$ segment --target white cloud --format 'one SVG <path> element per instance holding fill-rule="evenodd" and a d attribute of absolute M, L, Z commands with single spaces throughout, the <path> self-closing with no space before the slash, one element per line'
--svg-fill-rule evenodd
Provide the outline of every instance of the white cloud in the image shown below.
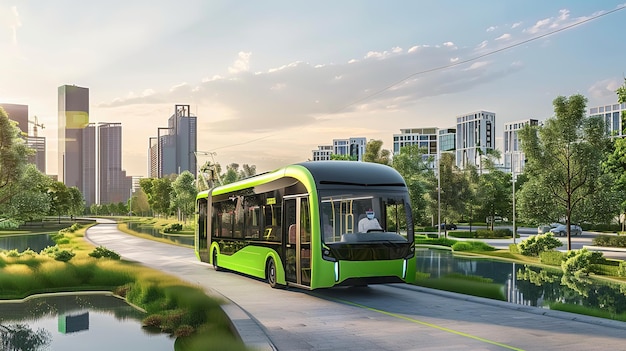
<path fill-rule="evenodd" d="M 445 46 L 448 47 L 453 47 L 455 46 L 453 42 L 446 42 L 442 44 Z"/>
<path fill-rule="evenodd" d="M 491 32 L 496 30 L 497 28 L 497 26 L 491 26 L 487 28 L 486 31 L 487 32 Z"/>
<path fill-rule="evenodd" d="M 513 29 L 518 27 L 522 24 L 521 20 L 520 22 L 517 22 L 511 25 L 511 29 Z"/>
<path fill-rule="evenodd" d="M 537 21 L 535 25 L 531 27 L 524 30 L 526 32 L 532 34 L 534 34 L 540 31 L 546 27 L 547 27 L 551 20 L 550 18 L 548 18 Z"/>
<path fill-rule="evenodd" d="M 588 90 L 589 94 L 596 100 L 605 101 L 602 103 L 615 103 L 617 100 L 616 90 L 624 83 L 623 79 L 612 78 L 595 82 Z"/>
<path fill-rule="evenodd" d="M 485 48 L 488 44 L 488 41 L 486 40 L 482 41 L 477 47 L 477 49 L 481 49 Z"/>
<path fill-rule="evenodd" d="M 510 40 L 511 38 L 511 34 L 507 33 L 504 34 L 496 38 L 495 40 Z"/>
<path fill-rule="evenodd" d="M 465 69 L 466 70 L 474 70 L 485 67 L 488 63 L 489 62 L 483 61 L 479 61 L 472 63 L 469 68 Z"/>
<path fill-rule="evenodd" d="M 238 55 L 238 59 L 236 59 L 234 63 L 228 69 L 229 73 L 234 74 L 249 71 L 250 67 L 250 62 L 251 52 L 239 52 Z"/>
<path fill-rule="evenodd" d="M 244 70 L 235 73 L 228 67 L 230 74 L 228 78 L 204 79 L 196 84 L 181 83 L 166 91 L 152 91 L 148 94 L 117 99 L 105 104 L 100 104 L 98 108 L 121 108 L 150 103 L 161 106 L 177 102 L 188 102 L 199 107 L 203 120 L 202 124 L 211 134 L 246 130 L 252 133 L 263 133 L 269 131 L 283 131 L 290 128 L 300 128 L 316 124 L 320 120 L 332 120 L 337 125 L 342 125 L 342 120 L 356 114 L 369 116 L 384 111 L 401 111 L 409 109 L 419 101 L 431 97 L 465 91 L 510 74 L 518 68 L 512 67 L 498 68 L 485 62 L 474 62 L 471 66 L 461 65 L 424 74 L 420 73 L 457 62 L 460 58 L 471 57 L 475 51 L 469 48 L 459 48 L 455 51 L 458 55 L 451 59 L 449 45 L 439 47 L 423 46 L 418 50 L 403 51 L 393 48 L 388 51 L 370 51 L 361 59 L 342 64 L 311 64 L 303 62 L 294 62 L 256 74 Z"/>

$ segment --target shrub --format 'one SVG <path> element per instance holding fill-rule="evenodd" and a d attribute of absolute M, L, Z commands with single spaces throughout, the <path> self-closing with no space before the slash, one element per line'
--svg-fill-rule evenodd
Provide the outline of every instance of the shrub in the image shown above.
<path fill-rule="evenodd" d="M 472 246 L 470 243 L 463 241 L 459 241 L 452 245 L 452 249 L 455 251 L 470 251 L 472 250 Z"/>
<path fill-rule="evenodd" d="M 483 242 L 479 241 L 460 241 L 452 245 L 452 249 L 455 251 L 472 251 L 476 252 L 483 251 L 492 251 L 496 249 L 487 244 Z"/>
<path fill-rule="evenodd" d="M 4 220 L 0 220 L 0 229 L 2 229 L 9 230 L 18 229 L 21 223 L 20 222 L 13 219 L 6 219 Z"/>
<path fill-rule="evenodd" d="M 102 246 L 96 248 L 90 253 L 88 255 L 95 258 L 102 258 L 102 257 L 106 258 L 110 258 L 115 260 L 119 260 L 121 258 L 119 254 Z"/>
<path fill-rule="evenodd" d="M 179 223 L 171 223 L 166 226 L 163 228 L 164 233 L 172 233 L 181 231 L 183 229 L 183 225 Z"/>
<path fill-rule="evenodd" d="M 509 248 L 510 253 L 514 254 L 518 254 L 520 253 L 519 250 L 518 245 L 514 244 L 511 244 L 510 243 Z"/>
<path fill-rule="evenodd" d="M 595 252 L 589 251 L 585 248 L 582 249 L 569 251 L 565 254 L 561 266 L 565 274 L 572 274 L 577 277 L 596 272 L 594 265 L 601 264 L 604 260 L 602 252 Z"/>
<path fill-rule="evenodd" d="M 626 236 L 617 235 L 599 235 L 594 237 L 592 241 L 593 245 L 597 246 L 614 247 L 619 247 L 626 248 Z"/>
<path fill-rule="evenodd" d="M 510 229 L 506 228 L 504 229 L 498 229 L 492 230 L 480 229 L 476 231 L 476 237 L 479 238 L 505 238 L 512 237 L 512 232 Z"/>
<path fill-rule="evenodd" d="M 626 261 L 621 261 L 619 264 L 619 269 L 618 267 L 617 275 L 620 277 L 626 277 Z"/>
<path fill-rule="evenodd" d="M 69 250 L 60 250 L 56 252 L 55 251 L 53 258 L 58 261 L 65 262 L 67 262 L 71 260 L 75 255 L 76 254 Z"/>
<path fill-rule="evenodd" d="M 441 237 L 443 238 L 422 239 L 416 239 L 415 242 L 416 244 L 420 244 L 437 245 L 451 247 L 456 243 L 457 243 L 457 240 L 450 239 Z"/>
<path fill-rule="evenodd" d="M 60 234 L 67 233 L 73 233 L 78 230 L 82 228 L 82 225 L 78 223 L 74 223 L 69 227 L 61 229 L 58 233 Z"/>
<path fill-rule="evenodd" d="M 518 246 L 519 251 L 522 255 L 529 256 L 538 256 L 542 252 L 549 251 L 554 249 L 563 245 L 560 240 L 554 238 L 553 233 L 547 233 L 545 234 L 540 234 L 531 236 L 527 239 L 522 241 Z"/>
<path fill-rule="evenodd" d="M 557 251 L 544 251 L 546 252 L 541 252 L 539 255 L 540 262 L 546 264 L 556 266 L 561 266 L 561 264 L 564 259 L 564 253 Z"/>

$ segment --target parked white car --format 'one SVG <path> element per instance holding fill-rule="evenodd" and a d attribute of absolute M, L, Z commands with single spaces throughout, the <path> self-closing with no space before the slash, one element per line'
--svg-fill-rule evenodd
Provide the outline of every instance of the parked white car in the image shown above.
<path fill-rule="evenodd" d="M 549 224 L 543 224 L 538 226 L 537 231 L 538 234 L 542 234 L 550 232 L 551 229 L 555 228 L 560 225 L 563 225 L 559 223 L 551 223 Z"/>
<path fill-rule="evenodd" d="M 554 228 L 550 229 L 550 230 L 554 235 L 563 236 L 567 235 L 567 226 L 563 224 L 560 224 L 560 225 Z M 570 231 L 571 235 L 581 235 L 582 233 L 582 229 L 580 226 L 572 224 L 571 226 L 570 224 Z"/>

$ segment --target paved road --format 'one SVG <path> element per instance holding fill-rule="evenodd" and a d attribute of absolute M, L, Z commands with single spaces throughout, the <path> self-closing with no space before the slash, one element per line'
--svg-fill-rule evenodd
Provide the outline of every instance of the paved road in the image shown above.
<path fill-rule="evenodd" d="M 97 245 L 103 245 L 121 254 L 125 259 L 134 260 L 202 286 L 210 293 L 227 297 L 228 303 L 224 308 L 237 326 L 246 344 L 268 350 L 407 350 L 604 350 L 625 348 L 626 323 L 618 322 L 478 298 L 405 285 L 380 285 L 363 288 L 335 288 L 310 292 L 294 289 L 271 289 L 262 281 L 227 272 L 216 272 L 206 264 L 197 261 L 192 249 L 160 243 L 127 235 L 118 231 L 115 224 L 98 224 L 88 230 L 86 237 Z"/>

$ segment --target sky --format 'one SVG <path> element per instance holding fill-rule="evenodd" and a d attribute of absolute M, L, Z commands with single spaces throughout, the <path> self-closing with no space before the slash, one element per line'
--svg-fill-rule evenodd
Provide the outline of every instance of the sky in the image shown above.
<path fill-rule="evenodd" d="M 47 174 L 57 174 L 58 126 L 58 86 L 73 84 L 90 89 L 90 122 L 121 122 L 123 129 L 123 167 L 128 175 L 147 176 L 147 142 L 173 113 L 175 104 L 188 104 L 198 120 L 198 164 L 210 161 L 210 152 L 222 166 L 232 163 L 255 165 L 258 172 L 272 170 L 290 163 L 306 161 L 320 145 L 332 145 L 332 140 L 358 137 L 383 140 L 383 149 L 393 149 L 393 135 L 405 128 L 455 127 L 457 115 L 483 110 L 496 113 L 496 136 L 501 137 L 504 123 L 532 118 L 543 120 L 553 115 L 552 101 L 558 96 L 586 95 L 589 106 L 617 103 L 616 89 L 623 84 L 626 73 L 626 0 L 583 1 L 507 0 L 374 1 L 370 0 L 262 1 L 172 0 L 97 1 L 61 0 L 0 0 L 0 102 L 29 105 L 29 116 L 36 116 L 44 126 L 38 134 L 47 138 Z"/>

